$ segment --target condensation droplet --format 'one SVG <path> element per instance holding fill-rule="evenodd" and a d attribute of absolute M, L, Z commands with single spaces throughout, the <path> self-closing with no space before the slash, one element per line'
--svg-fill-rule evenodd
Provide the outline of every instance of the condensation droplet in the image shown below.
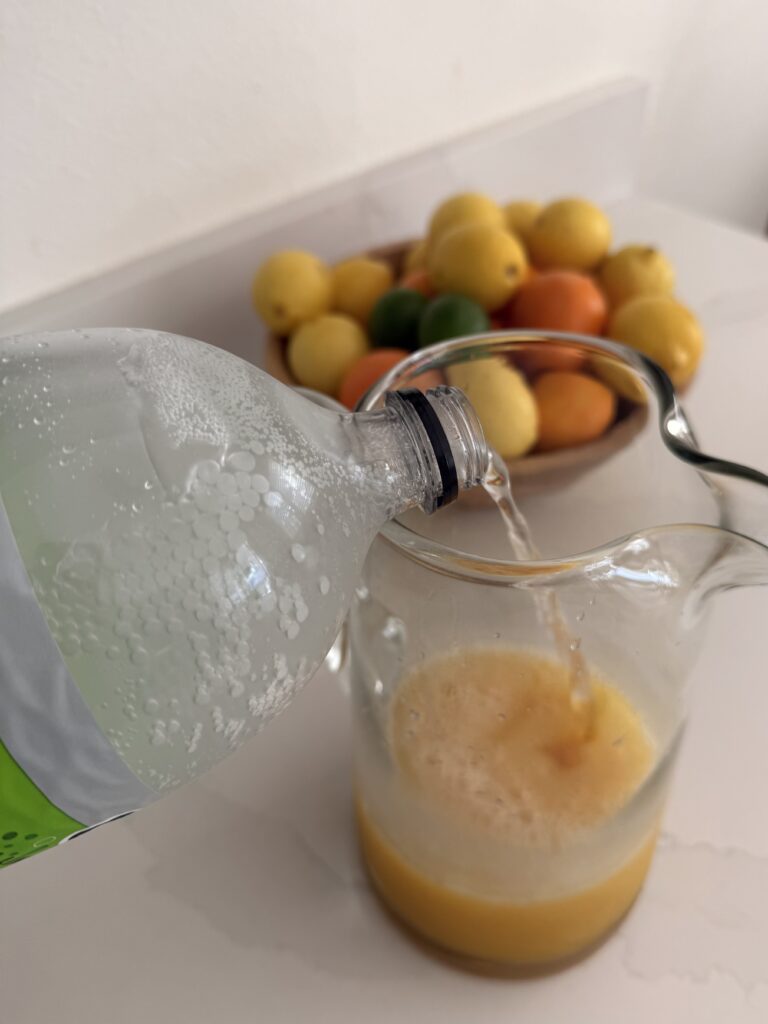
<path fill-rule="evenodd" d="M 233 469 L 246 472 L 250 472 L 255 468 L 256 462 L 254 456 L 248 452 L 241 451 L 233 453 L 228 460 Z"/>
<path fill-rule="evenodd" d="M 224 511 L 219 518 L 219 525 L 226 534 L 238 527 L 238 515 L 231 511 Z"/>
<path fill-rule="evenodd" d="M 237 484 L 233 475 L 228 473 L 221 473 L 217 479 L 216 486 L 219 492 L 224 495 L 229 495 L 234 493 L 237 489 Z"/>
<path fill-rule="evenodd" d="M 88 633 L 83 639 L 82 644 L 83 649 L 88 653 L 92 653 L 99 649 L 100 643 L 98 636 L 92 633 Z"/>
<path fill-rule="evenodd" d="M 305 561 L 307 554 L 306 549 L 300 544 L 294 543 L 291 548 L 291 555 L 296 562 L 301 563 Z"/>
<path fill-rule="evenodd" d="M 80 638 L 75 634 L 67 634 L 61 641 L 60 646 L 63 653 L 72 656 L 78 654 L 81 648 Z"/>

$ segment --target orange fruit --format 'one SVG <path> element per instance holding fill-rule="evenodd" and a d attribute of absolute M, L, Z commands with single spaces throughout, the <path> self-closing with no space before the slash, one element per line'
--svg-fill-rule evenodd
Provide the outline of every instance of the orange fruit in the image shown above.
<path fill-rule="evenodd" d="M 509 323 L 513 327 L 561 331 L 593 335 L 601 334 L 607 318 L 607 304 L 604 295 L 590 276 L 574 271 L 544 271 L 522 284 L 509 306 Z"/>
<path fill-rule="evenodd" d="M 510 326 L 523 329 L 560 331 L 598 336 L 604 328 L 607 315 L 606 299 L 591 277 L 575 271 L 545 271 L 538 274 L 522 285 L 509 304 L 507 318 Z M 576 349 L 566 350 L 559 346 L 550 354 L 543 352 L 531 352 L 522 357 L 522 366 L 529 374 L 546 370 L 576 370 L 585 362 L 585 354 Z"/>
<path fill-rule="evenodd" d="M 616 396 L 605 384 L 585 374 L 572 372 L 548 372 L 538 376 L 532 388 L 538 411 L 539 420 L 538 451 L 548 451 L 577 446 L 593 440 L 602 435 L 614 421 L 616 410 Z"/>
<path fill-rule="evenodd" d="M 428 271 L 424 268 L 420 268 L 408 272 L 399 282 L 398 287 L 410 289 L 419 292 L 427 298 L 431 298 L 435 296 L 436 292 L 432 284 Z"/>
<path fill-rule="evenodd" d="M 372 351 L 360 358 L 348 369 L 343 378 L 338 393 L 339 401 L 350 409 L 354 409 L 358 402 L 381 377 L 411 354 L 407 349 L 383 348 Z M 408 383 L 407 387 L 417 387 L 424 391 L 444 383 L 443 375 L 437 371 L 427 371 Z"/>

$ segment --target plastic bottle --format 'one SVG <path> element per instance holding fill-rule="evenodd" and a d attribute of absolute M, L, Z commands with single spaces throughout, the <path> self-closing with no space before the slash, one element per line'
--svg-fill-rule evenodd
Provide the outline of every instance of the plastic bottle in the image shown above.
<path fill-rule="evenodd" d="M 246 362 L 201 342 L 149 331 L 99 328 L 0 339 L 0 864 L 9 863 L 146 804 L 209 768 L 268 722 L 316 671 L 340 626 L 368 548 L 383 522 L 416 505 L 430 513 L 482 479 L 488 457 L 479 422 L 463 394 L 454 388 L 389 393 L 384 409 L 373 413 L 341 415 L 319 407 Z"/>

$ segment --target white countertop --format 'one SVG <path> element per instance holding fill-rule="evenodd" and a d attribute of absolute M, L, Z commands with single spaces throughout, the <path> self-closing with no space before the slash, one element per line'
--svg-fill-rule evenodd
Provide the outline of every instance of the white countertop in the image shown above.
<path fill-rule="evenodd" d="M 519 1021 L 529 1024 L 645 1024 L 649 1021 L 736 1024 L 768 1021 L 768 682 L 765 665 L 768 591 L 737 591 L 718 600 L 697 675 L 695 708 L 665 823 L 664 837 L 644 891 L 627 921 L 592 957 L 565 971 L 542 979 L 510 982 L 480 978 L 451 969 L 413 945 L 385 915 L 367 887 L 352 835 L 346 701 L 335 680 L 321 673 L 280 720 L 210 775 L 134 817 L 0 872 L 0 1021 L 4 1024 L 81 1024 L 311 1022 L 478 1024 Z M 613 208 L 617 238 L 661 243 L 679 267 L 679 293 L 703 317 L 710 349 L 686 405 L 705 448 L 768 468 L 768 246 L 764 241 L 634 197 Z"/>

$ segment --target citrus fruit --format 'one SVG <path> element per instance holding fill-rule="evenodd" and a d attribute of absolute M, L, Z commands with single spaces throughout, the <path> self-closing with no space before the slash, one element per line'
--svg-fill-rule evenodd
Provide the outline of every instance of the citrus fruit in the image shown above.
<path fill-rule="evenodd" d="M 333 308 L 337 311 L 353 317 L 365 326 L 372 310 L 379 298 L 393 286 L 393 274 L 391 268 L 385 261 L 364 257 L 358 257 L 344 261 L 331 270 L 333 286 Z"/>
<path fill-rule="evenodd" d="M 502 456 L 509 459 L 521 456 L 531 449 L 536 442 L 538 434 L 538 412 L 531 390 L 522 376 L 502 360 L 495 358 L 461 364 L 448 368 L 447 375 L 450 383 L 464 390 L 478 415 L 489 447 Z"/>
<path fill-rule="evenodd" d="M 607 314 L 607 306 L 604 296 L 592 278 L 585 274 L 573 271 L 544 271 L 522 285 L 511 301 L 508 316 L 509 324 L 514 327 L 561 331 L 599 336 L 605 325 Z"/>
<path fill-rule="evenodd" d="M 616 396 L 605 384 L 585 374 L 572 372 L 547 372 L 538 377 L 533 385 L 533 393 L 538 411 L 539 423 L 538 450 L 546 451 L 577 446 L 593 440 L 602 435 L 614 421 L 616 410 Z"/>
<path fill-rule="evenodd" d="M 419 327 L 419 343 L 422 347 L 453 338 L 482 333 L 490 329 L 489 320 L 484 309 L 475 302 L 461 295 L 451 294 L 444 294 L 430 301 L 422 315 Z"/>
<path fill-rule="evenodd" d="M 381 377 L 411 354 L 405 349 L 375 349 L 358 359 L 346 372 L 340 386 L 338 394 L 339 400 L 350 409 L 354 409 L 360 400 Z M 409 379 L 402 387 L 419 389 L 425 391 L 446 383 L 443 374 L 436 370 L 428 370 Z"/>
<path fill-rule="evenodd" d="M 675 278 L 674 268 L 666 256 L 653 246 L 629 245 L 607 257 L 599 269 L 598 278 L 610 304 L 614 309 L 628 300 L 640 295 L 651 294 L 671 294 L 674 288 Z"/>
<path fill-rule="evenodd" d="M 254 278 L 252 289 L 253 302 L 259 314 L 271 330 L 280 335 L 288 334 L 298 325 L 327 311 L 330 306 L 332 290 L 330 272 L 322 261 L 310 253 L 299 250 L 286 250 L 274 254 L 261 265 Z"/>
<path fill-rule="evenodd" d="M 399 287 L 411 289 L 419 292 L 427 298 L 431 298 L 436 294 L 430 277 L 425 267 L 408 272 L 399 282 Z"/>
<path fill-rule="evenodd" d="M 507 229 L 516 235 L 525 243 L 534 221 L 542 210 L 542 204 L 529 200 L 520 200 L 508 203 L 503 209 Z"/>
<path fill-rule="evenodd" d="M 415 242 L 408 250 L 405 256 L 403 264 L 403 270 L 406 274 L 412 271 L 424 268 L 426 266 L 427 252 L 427 239 L 422 239 Z"/>
<path fill-rule="evenodd" d="M 608 330 L 608 336 L 641 352 L 653 360 L 665 370 L 676 387 L 681 387 L 688 383 L 698 366 L 704 347 L 703 331 L 694 314 L 685 306 L 670 296 L 658 295 L 638 296 L 626 302 L 611 317 Z M 613 366 L 601 360 L 599 373 L 626 397 L 638 399 L 637 390 L 639 386 L 634 380 L 628 381 L 627 373 L 615 375 Z M 627 393 L 627 385 L 631 384 L 631 393 Z"/>
<path fill-rule="evenodd" d="M 508 300 L 524 279 L 527 267 L 527 259 L 521 243 L 505 229 L 488 223 L 469 223 L 446 232 L 430 251 L 428 268 L 436 289 L 441 292 L 458 293 L 472 299 L 485 309 L 491 311 L 498 309 Z"/>
<path fill-rule="evenodd" d="M 339 400 L 350 409 L 354 409 L 358 401 L 370 388 L 377 380 L 409 355 L 408 351 L 404 349 L 384 348 L 371 351 L 365 354 L 347 369 L 342 380 L 338 393 Z"/>
<path fill-rule="evenodd" d="M 483 223 L 499 227 L 505 227 L 504 214 L 496 202 L 484 194 L 468 192 L 455 195 L 447 199 L 436 208 L 430 221 L 428 232 L 428 244 L 430 248 L 448 231 L 460 225 L 471 223 Z"/>
<path fill-rule="evenodd" d="M 507 320 L 510 327 L 599 335 L 605 326 L 607 307 L 604 296 L 591 277 L 575 271 L 544 271 L 524 283 L 513 297 L 508 307 Z M 586 357 L 578 348 L 567 348 L 561 343 L 553 344 L 551 353 L 546 351 L 544 339 L 539 349 L 519 354 L 520 364 L 529 374 L 545 370 L 574 370 L 582 366 Z"/>
<path fill-rule="evenodd" d="M 555 201 L 544 208 L 531 226 L 527 239 L 527 243 L 531 260 L 536 267 L 542 269 L 556 268 L 561 269 L 588 270 L 596 266 L 605 256 L 609 248 L 611 237 L 610 223 L 603 211 L 589 201 L 577 197 Z"/>
<path fill-rule="evenodd" d="M 418 291 L 408 288 L 395 288 L 384 294 L 377 302 L 369 318 L 368 327 L 372 341 L 377 347 L 416 348 L 418 343 L 419 321 L 427 301 L 424 295 Z"/>
<path fill-rule="evenodd" d="M 343 314 L 333 313 L 320 316 L 299 326 L 291 336 L 287 348 L 287 360 L 291 371 L 300 384 L 334 396 L 347 369 L 367 351 L 368 343 L 366 336 L 357 321 Z"/>

